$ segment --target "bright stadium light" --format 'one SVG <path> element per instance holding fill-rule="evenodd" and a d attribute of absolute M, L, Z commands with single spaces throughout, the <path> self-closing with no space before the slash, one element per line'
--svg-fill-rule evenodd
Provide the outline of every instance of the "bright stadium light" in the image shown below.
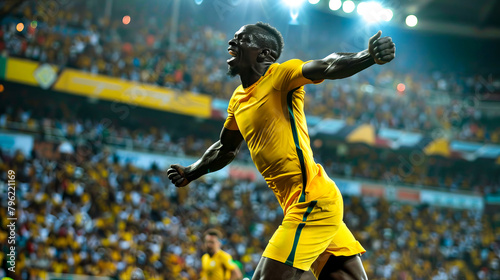
<path fill-rule="evenodd" d="M 341 0 L 330 0 L 329 3 L 329 8 L 334 11 L 335 11 L 341 8 L 342 4 Z"/>
<path fill-rule="evenodd" d="M 292 8 L 296 8 L 301 6 L 304 0 L 283 0 L 284 3 L 288 6 Z"/>
<path fill-rule="evenodd" d="M 299 13 L 298 9 L 291 9 L 290 12 L 291 21 L 288 23 L 292 25 L 297 25 L 298 23 L 297 19 L 299 15 Z"/>
<path fill-rule="evenodd" d="M 390 21 L 393 16 L 392 10 L 387 8 L 383 8 L 381 4 L 377 2 L 372 1 L 368 2 L 363 2 L 358 5 L 357 9 L 357 13 L 361 15 L 366 22 L 371 23 L 383 21 Z"/>
<path fill-rule="evenodd" d="M 359 4 L 357 10 L 358 13 L 362 16 L 364 20 L 370 23 L 376 22 L 380 21 L 380 15 L 383 8 L 382 7 L 380 3 L 371 1 L 372 2 L 366 2 L 362 3 L 363 5 Z"/>
<path fill-rule="evenodd" d="M 348 0 L 343 3 L 342 8 L 345 13 L 350 13 L 354 11 L 355 7 L 355 5 L 353 1 Z"/>
<path fill-rule="evenodd" d="M 314 5 L 318 3 L 319 3 L 320 0 L 309 0 L 309 3 Z"/>
<path fill-rule="evenodd" d="M 382 20 L 387 21 L 387 22 L 391 20 L 393 16 L 393 13 L 391 9 L 387 8 L 382 10 Z"/>
<path fill-rule="evenodd" d="M 368 2 L 362 2 L 358 4 L 357 9 L 357 13 L 362 16 L 367 13 L 368 9 Z"/>
<path fill-rule="evenodd" d="M 406 23 L 409 27 L 413 27 L 417 25 L 418 21 L 417 17 L 414 15 L 408 15 L 406 18 Z"/>

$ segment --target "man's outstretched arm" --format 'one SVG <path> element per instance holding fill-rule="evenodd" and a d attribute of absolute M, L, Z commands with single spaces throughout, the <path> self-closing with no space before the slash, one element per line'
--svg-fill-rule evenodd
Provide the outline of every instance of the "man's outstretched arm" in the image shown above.
<path fill-rule="evenodd" d="M 374 64 L 384 64 L 394 59 L 395 55 L 395 45 L 390 37 L 386 37 L 380 38 L 382 32 L 380 31 L 370 38 L 368 49 L 357 53 L 333 53 L 323 59 L 315 60 L 305 64 L 302 69 L 303 76 L 313 81 L 325 79 L 339 79 L 351 76 L 369 67 Z"/>
<path fill-rule="evenodd" d="M 223 128 L 220 135 L 220 140 L 215 143 L 210 147 L 208 149 L 200 159 L 188 167 L 184 167 L 177 164 L 171 165 L 167 172 L 168 177 L 176 187 L 181 187 L 185 186 L 190 182 L 210 172 L 213 172 L 223 168 L 233 160 L 239 151 L 240 148 L 243 141 L 243 137 L 239 130 L 231 130 Z"/>

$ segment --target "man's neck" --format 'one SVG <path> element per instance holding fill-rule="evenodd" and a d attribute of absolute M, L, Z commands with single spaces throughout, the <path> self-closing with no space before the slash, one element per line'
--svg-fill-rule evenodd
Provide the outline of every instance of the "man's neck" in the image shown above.
<path fill-rule="evenodd" d="M 249 87 L 260 79 L 260 77 L 264 75 L 269 67 L 273 62 L 267 62 L 266 60 L 266 62 L 258 64 L 250 68 L 248 72 L 244 72 L 240 74 L 240 78 L 242 85 L 245 89 Z"/>
<path fill-rule="evenodd" d="M 220 248 L 219 250 L 215 250 L 213 254 L 208 253 L 210 257 L 212 257 L 220 251 Z"/>

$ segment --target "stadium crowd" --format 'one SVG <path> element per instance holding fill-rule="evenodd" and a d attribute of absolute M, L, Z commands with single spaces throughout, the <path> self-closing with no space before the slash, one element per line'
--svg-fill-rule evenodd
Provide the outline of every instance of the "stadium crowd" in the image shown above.
<path fill-rule="evenodd" d="M 18 264 L 20 279 L 39 280 L 49 272 L 58 272 L 106 276 L 128 280 L 135 267 L 142 268 L 147 278 L 153 280 L 198 279 L 203 248 L 201 235 L 207 228 L 216 227 L 226 234 L 222 247 L 233 256 L 246 276 L 251 276 L 267 242 L 279 224 L 283 214 L 271 191 L 251 181 L 229 179 L 219 182 L 208 178 L 193 183 L 187 188 L 177 189 L 170 184 L 163 171 L 153 165 L 149 170 L 120 164 L 112 148 L 123 147 L 180 155 L 199 156 L 213 141 L 219 130 L 185 132 L 188 128 L 106 125 L 95 118 L 78 118 L 76 109 L 60 103 L 26 105 L 30 100 L 0 106 L 0 129 L 23 131 L 41 136 L 30 155 L 0 151 L 0 185 L 5 186 L 7 170 L 15 170 L 18 180 Z M 3 56 L 20 57 L 120 78 L 209 94 L 227 100 L 239 81 L 225 77 L 227 34 L 193 20 L 180 23 L 176 45 L 170 42 L 169 8 L 156 1 L 116 4 L 114 15 L 134 11 L 131 24 L 123 26 L 121 17 L 106 17 L 100 5 L 91 6 L 92 1 L 28 1 L 0 24 L 0 51 Z M 427 205 L 408 205 L 367 197 L 349 197 L 345 196 L 345 221 L 368 251 L 362 258 L 370 279 L 500 279 L 500 214 L 488 215 L 480 212 L 431 207 Z M 426 132 L 436 129 L 448 131 L 457 139 L 500 144 L 500 129 L 493 120 L 486 119 L 477 108 L 461 101 L 462 97 L 499 91 L 500 83 L 495 77 L 463 76 L 456 73 L 415 74 L 375 68 L 340 83 L 328 83 L 308 88 L 307 113 L 318 116 L 345 119 L 350 123 L 371 123 L 377 128 L 384 127 Z M 414 168 L 411 176 L 398 176 L 397 152 L 345 145 L 335 153 L 325 147 L 315 149 L 315 153 L 331 176 L 391 181 L 445 188 L 471 190 L 487 194 L 500 192 L 499 174 L 488 172 L 463 172 L 464 167 L 481 170 L 482 166 L 429 157 L 425 165 Z M 68 140 L 73 155 L 60 151 L 49 156 L 37 148 L 49 143 L 54 135 Z M 0 263 L 6 264 L 6 212 L 1 210 Z M 441 106 L 429 102 L 435 94 L 446 94 L 452 99 L 452 106 Z M 79 153 L 85 140 L 92 144 L 92 150 Z M 25 23 L 23 32 L 15 31 L 19 17 Z M 399 81 L 406 85 L 405 91 L 396 92 L 394 88 Z M 248 152 L 242 152 L 238 159 L 250 161 Z M 303 58 L 318 57 L 317 53 L 304 53 Z M 299 51 L 289 50 L 282 61 Z M 373 94 L 389 90 L 395 94 Z"/>
<path fill-rule="evenodd" d="M 64 8 L 54 7 L 50 17 L 46 15 L 49 7 L 34 1 L 28 1 L 26 5 L 22 5 L 10 20 L 4 20 L 0 29 L 0 50 L 4 55 L 20 57 L 120 78 L 203 93 L 228 100 L 239 81 L 225 76 L 227 33 L 196 20 L 180 22 L 175 44 L 171 42 L 170 18 L 163 15 L 171 13 L 169 6 L 157 1 L 151 1 L 145 4 L 127 2 L 113 10 L 115 17 L 106 17 L 101 6 L 88 4 L 84 2 L 65 3 Z M 377 128 L 386 127 L 421 132 L 438 131 L 451 138 L 482 142 L 500 143 L 500 128 L 496 124 L 498 120 L 485 118 L 475 105 L 482 96 L 500 92 L 500 80 L 492 75 L 485 77 L 478 75 L 462 75 L 458 73 L 444 73 L 439 71 L 407 72 L 398 71 L 391 65 L 387 67 L 373 67 L 341 83 L 331 83 L 307 88 L 306 113 L 323 117 L 342 118 L 354 123 L 371 123 Z M 313 46 L 305 51 L 292 44 L 286 48 L 281 61 L 297 56 L 306 59 L 323 57 L 327 51 Z M 440 95 L 450 97 L 452 106 L 444 106 L 431 101 Z M 130 24 L 123 25 L 121 15 L 125 15 L 128 11 L 135 11 Z M 26 30 L 21 33 L 15 30 L 18 18 L 25 22 Z M 396 87 L 400 83 L 405 84 L 405 91 L 397 91 Z"/>
<path fill-rule="evenodd" d="M 201 156 L 209 146 L 215 142 L 222 125 L 220 121 L 207 121 L 202 125 L 187 118 L 151 111 L 147 113 L 141 111 L 124 119 L 121 123 L 108 116 L 97 116 L 98 112 L 109 112 L 109 103 L 88 104 L 73 96 L 61 96 L 42 106 L 41 97 L 22 90 L 11 89 L 17 93 L 12 98 L 4 99 L 8 106 L 0 106 L 0 128 L 30 132 L 46 138 L 51 136 L 58 141 L 69 141 L 73 143 L 87 142 L 94 146 L 108 145 L 114 147 L 179 156 Z M 473 191 L 484 195 L 500 193 L 500 175 L 498 167 L 493 161 L 483 162 L 479 160 L 471 161 L 433 156 L 427 156 L 421 146 L 418 151 L 423 161 L 418 164 L 408 164 L 411 151 L 371 147 L 360 144 L 338 143 L 328 143 L 319 136 L 310 138 L 316 160 L 324 165 L 328 173 L 340 176 L 402 184 L 437 187 L 451 191 L 462 190 Z M 244 148 L 237 156 L 237 160 L 252 164 L 248 149 Z M 316 145 L 318 141 L 325 144 Z M 471 172 L 464 173 L 463 169 Z"/>
<path fill-rule="evenodd" d="M 60 153 L 54 158 L 44 158 L 35 148 L 30 159 L 18 152 L 12 156 L 2 153 L 0 157 L 0 176 L 5 183 L 7 170 L 14 170 L 19 182 L 17 188 L 19 233 L 17 246 L 19 279 L 41 280 L 49 272 L 58 272 L 116 277 L 114 279 L 130 279 L 130 274 L 137 266 L 143 269 L 147 279 L 196 279 L 200 268 L 200 258 L 203 253 L 202 234 L 208 227 L 217 227 L 225 233 L 223 248 L 233 256 L 246 276 L 251 276 L 267 242 L 282 219 L 282 210 L 276 202 L 272 192 L 265 187 L 248 181 L 228 179 L 221 181 L 206 179 L 191 183 L 189 187 L 178 189 L 171 185 L 163 172 L 154 167 L 144 170 L 128 165 L 119 165 L 111 150 L 105 148 L 89 155 L 81 162 L 71 155 Z M 500 214 L 486 215 L 478 211 L 439 208 L 423 205 L 408 205 L 367 197 L 345 197 L 345 221 L 368 251 L 363 257 L 368 276 L 372 279 L 496 279 L 500 276 Z M 3 229 L 0 234 L 1 245 L 6 247 L 7 230 Z M 4 222 L 7 214 L 2 210 L 0 217 Z M 6 256 L 2 247 L 2 263 Z"/>

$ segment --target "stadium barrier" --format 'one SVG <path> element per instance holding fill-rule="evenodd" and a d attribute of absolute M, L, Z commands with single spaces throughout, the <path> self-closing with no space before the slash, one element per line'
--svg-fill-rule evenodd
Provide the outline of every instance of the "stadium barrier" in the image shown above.
<path fill-rule="evenodd" d="M 56 66 L 17 58 L 8 57 L 0 59 L 0 79 L 40 87 L 44 89 L 53 89 L 62 92 L 128 104 L 202 118 L 225 119 L 228 101 L 212 97 L 208 95 L 176 90 L 149 84 L 144 84 L 107 76 L 95 74 L 73 69 L 60 69 Z M 371 125 L 348 125 L 344 120 L 328 119 L 323 119 L 316 116 L 308 116 L 308 123 L 310 134 L 313 137 L 345 141 L 349 143 L 362 143 L 372 146 L 383 148 L 397 149 L 406 148 L 421 150 L 425 155 L 453 158 L 460 158 L 470 161 L 478 159 L 488 159 L 500 165 L 500 145 L 476 143 L 438 138 L 434 139 L 428 135 L 387 128 L 382 128 L 378 131 Z"/>
<path fill-rule="evenodd" d="M 485 200 L 481 195 L 471 192 L 449 192 L 436 190 L 426 187 L 412 187 L 359 180 L 343 179 L 332 176 L 341 192 L 346 195 L 384 198 L 391 201 L 399 201 L 407 203 L 424 204 L 461 209 L 472 209 L 483 211 L 485 204 Z M 150 153 L 118 149 L 110 147 L 118 159 L 120 164 L 125 164 L 130 163 L 140 168 L 149 169 L 154 164 L 159 168 L 165 170 L 171 163 L 178 163 L 185 166 L 195 162 L 197 158 L 180 155 L 161 155 Z M 217 172 L 211 173 L 204 177 L 216 180 L 231 178 L 241 180 L 245 180 L 265 182 L 255 166 L 236 161 Z M 32 135 L 4 133 L 0 133 L 0 147 L 13 151 L 19 149 L 23 151 L 25 155 L 29 155 L 34 145 L 34 140 Z M 41 148 L 40 143 L 34 148 Z"/>
<path fill-rule="evenodd" d="M 34 138 L 32 135 L 13 133 L 5 133 L 1 132 L 0 135 L 0 148 L 6 152 L 12 153 L 19 149 L 25 156 L 29 157 L 34 146 Z"/>
<path fill-rule="evenodd" d="M 113 278 L 105 277 L 92 276 L 84 275 L 69 274 L 53 273 L 48 273 L 46 278 L 43 280 L 110 280 Z"/>
<path fill-rule="evenodd" d="M 208 95 L 176 90 L 170 88 L 162 87 L 150 84 L 144 84 L 107 76 L 90 73 L 72 69 L 60 69 L 55 66 L 36 62 L 24 59 L 10 58 L 0 61 L 0 79 L 4 79 L 8 81 L 40 87 L 44 89 L 53 89 L 62 92 L 107 100 L 111 101 L 187 115 L 204 118 L 210 118 L 212 113 L 211 108 L 212 97 Z"/>
<path fill-rule="evenodd" d="M 484 208 L 484 199 L 481 195 L 466 191 L 453 193 L 417 187 L 409 187 L 398 185 L 389 185 L 381 183 L 358 180 L 344 179 L 340 179 L 332 176 L 342 194 L 353 196 L 362 196 L 384 198 L 390 201 L 398 201 L 406 203 L 423 204 L 461 209 L 474 209 L 482 212 Z M 169 156 L 116 149 L 114 151 L 120 163 L 125 163 L 129 162 L 142 168 L 150 168 L 154 162 L 158 167 L 165 169 L 172 163 L 179 163 L 182 165 L 188 165 L 196 161 L 197 158 L 178 156 Z M 206 175 L 208 178 L 227 179 L 227 178 L 254 180 L 265 182 L 259 172 L 253 165 L 240 163 L 236 161 L 217 172 Z"/>

